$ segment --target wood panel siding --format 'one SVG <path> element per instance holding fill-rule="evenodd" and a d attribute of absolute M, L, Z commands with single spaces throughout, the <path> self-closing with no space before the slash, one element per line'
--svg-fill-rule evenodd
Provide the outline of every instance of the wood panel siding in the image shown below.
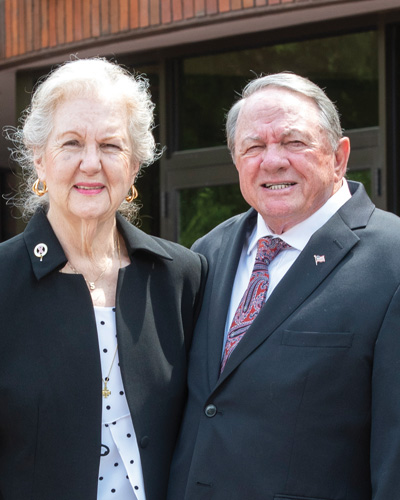
<path fill-rule="evenodd" d="M 190 20 L 199 23 L 222 21 L 225 16 L 240 16 L 242 12 L 248 16 L 252 9 L 256 15 L 260 9 L 265 10 L 287 9 L 295 7 L 316 6 L 328 2 L 326 0 L 158 0 L 0 0 L 0 64 L 9 59 L 70 44 L 74 47 L 84 42 L 96 41 L 102 38 L 132 33 L 136 31 L 139 35 L 146 30 L 167 28 L 172 26 L 183 27 L 183 22 Z M 330 3 L 343 3 L 349 0 L 330 0 Z"/>

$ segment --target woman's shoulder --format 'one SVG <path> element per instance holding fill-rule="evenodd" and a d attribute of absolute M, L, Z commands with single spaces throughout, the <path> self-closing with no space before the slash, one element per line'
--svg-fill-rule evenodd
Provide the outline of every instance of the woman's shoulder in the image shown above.
<path fill-rule="evenodd" d="M 207 267 L 206 260 L 204 256 L 185 247 L 178 243 L 174 242 L 159 237 L 147 235 L 151 239 L 154 246 L 153 248 L 157 247 L 163 251 L 160 254 L 164 263 L 171 267 L 177 268 L 180 275 L 186 271 L 190 274 L 195 273 L 195 275 L 205 273 Z"/>
<path fill-rule="evenodd" d="M 26 248 L 23 237 L 23 232 L 13 237 L 0 243 L 0 250 L 1 260 L 6 259 L 18 254 L 22 251 L 26 253 Z"/>
<path fill-rule="evenodd" d="M 123 220 L 122 224 L 119 220 L 120 230 L 121 228 L 128 248 L 128 252 L 133 253 L 137 252 L 149 254 L 154 258 L 159 258 L 168 261 L 181 261 L 182 264 L 184 261 L 195 262 L 199 262 L 200 258 L 198 254 L 183 246 L 178 243 L 156 236 L 150 235 Z"/>
<path fill-rule="evenodd" d="M 20 234 L 0 243 L 0 270 L 1 282 L 4 284 L 16 283 L 20 279 L 26 279 L 31 270 L 30 258 L 29 257 L 24 239 L 22 234 Z"/>
<path fill-rule="evenodd" d="M 199 254 L 178 243 L 159 237 L 151 236 L 152 239 L 166 251 L 171 254 L 171 257 L 175 256 L 186 257 L 190 259 L 195 257 Z"/>

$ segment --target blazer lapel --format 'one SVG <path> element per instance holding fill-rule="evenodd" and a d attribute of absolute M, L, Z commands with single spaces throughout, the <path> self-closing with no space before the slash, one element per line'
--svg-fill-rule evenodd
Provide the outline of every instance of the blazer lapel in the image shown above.
<path fill-rule="evenodd" d="M 365 227 L 375 207 L 365 193 L 364 189 L 360 187 L 355 195 L 318 231 L 314 234 L 305 248 L 271 295 L 248 331 L 230 357 L 216 387 L 227 378 L 238 365 L 255 349 L 271 335 L 315 290 L 340 263 L 358 242 L 359 238 L 352 230 L 356 228 Z M 324 256 L 325 262 L 316 263 L 315 256 Z"/>
<path fill-rule="evenodd" d="M 220 243 L 220 249 L 215 267 L 216 271 L 212 283 L 212 291 L 210 297 L 209 317 L 207 321 L 208 333 L 208 345 L 209 379 L 210 387 L 214 386 L 219 376 L 224 334 L 226 319 L 231 297 L 232 289 L 237 269 L 238 264 L 246 236 L 251 227 L 254 222 L 253 219 L 256 214 L 253 210 L 247 212 L 244 216 L 234 223 L 232 229 L 225 231 Z"/>
<path fill-rule="evenodd" d="M 162 280 L 164 275 L 156 264 L 160 260 L 173 260 L 168 252 L 154 239 L 128 223 L 117 214 L 118 226 L 122 233 L 131 257 L 131 264 L 119 270 L 117 290 L 116 313 L 120 362 L 122 369 L 123 381 L 132 418 L 140 445 L 140 437 L 148 426 L 149 413 L 148 409 L 149 401 L 149 396 L 152 392 L 155 374 L 162 369 L 163 358 L 160 354 L 159 340 L 156 325 L 163 313 L 163 298 L 157 295 L 155 279 Z M 158 315 L 153 313 L 151 301 L 157 303 Z"/>

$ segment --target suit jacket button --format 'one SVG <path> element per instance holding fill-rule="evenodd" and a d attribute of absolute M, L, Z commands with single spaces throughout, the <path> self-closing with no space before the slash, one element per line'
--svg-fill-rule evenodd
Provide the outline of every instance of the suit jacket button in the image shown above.
<path fill-rule="evenodd" d="M 147 436 L 143 436 L 140 441 L 140 444 L 141 448 L 146 448 L 148 446 L 149 442 L 149 437 Z"/>
<path fill-rule="evenodd" d="M 211 404 L 209 405 L 207 405 L 205 409 L 205 415 L 210 418 L 214 417 L 216 415 L 217 411 L 217 409 L 215 405 Z"/>

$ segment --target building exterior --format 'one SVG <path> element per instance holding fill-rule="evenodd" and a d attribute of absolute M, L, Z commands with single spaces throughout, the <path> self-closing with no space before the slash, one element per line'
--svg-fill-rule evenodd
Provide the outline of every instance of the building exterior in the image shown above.
<path fill-rule="evenodd" d="M 226 148 L 223 131 L 225 114 L 244 85 L 257 74 L 288 70 L 307 76 L 326 89 L 327 94 L 336 102 L 341 113 L 343 125 L 352 142 L 349 177 L 363 181 L 377 206 L 400 213 L 399 137 L 400 125 L 400 0 L 0 0 L 0 126 L 16 125 L 22 110 L 29 104 L 30 92 L 39 78 L 56 65 L 73 57 L 105 56 L 148 76 L 157 114 L 156 140 L 166 149 L 162 159 L 146 171 L 138 185 L 142 205 L 141 217 L 144 230 L 187 244 L 230 215 L 246 209 L 238 190 L 236 172 Z M 10 194 L 17 179 L 9 157 L 9 143 L 0 137 L 0 192 Z M 11 210 L 2 200 L 0 212 L 0 239 L 8 238 L 23 228 L 22 221 L 11 216 Z"/>

